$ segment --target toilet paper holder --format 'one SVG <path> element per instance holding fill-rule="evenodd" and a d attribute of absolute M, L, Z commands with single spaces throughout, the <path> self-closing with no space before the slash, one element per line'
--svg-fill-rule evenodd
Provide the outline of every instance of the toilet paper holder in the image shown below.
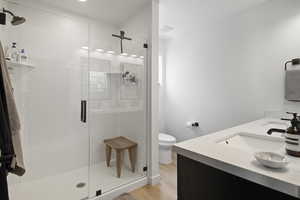
<path fill-rule="evenodd" d="M 198 128 L 199 126 L 199 122 L 196 121 L 192 122 L 190 121 L 186 123 L 186 126 L 192 128 Z"/>

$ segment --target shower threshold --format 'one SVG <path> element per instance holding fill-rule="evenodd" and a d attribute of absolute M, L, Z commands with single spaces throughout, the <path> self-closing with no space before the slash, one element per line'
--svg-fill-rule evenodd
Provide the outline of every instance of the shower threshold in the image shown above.
<path fill-rule="evenodd" d="M 87 199 L 88 196 L 93 197 L 96 195 L 96 191 L 100 190 L 104 193 L 123 185 L 130 183 L 144 177 L 144 173 L 134 173 L 130 171 L 130 168 L 126 168 L 124 167 L 121 178 L 117 178 L 115 172 L 116 174 L 115 166 L 107 168 L 105 162 L 101 162 L 92 166 L 90 169 L 91 176 L 91 180 L 88 180 L 88 167 L 85 167 L 65 173 L 40 179 L 12 184 L 9 187 L 11 200 L 35 200 L 72 199 Z"/>

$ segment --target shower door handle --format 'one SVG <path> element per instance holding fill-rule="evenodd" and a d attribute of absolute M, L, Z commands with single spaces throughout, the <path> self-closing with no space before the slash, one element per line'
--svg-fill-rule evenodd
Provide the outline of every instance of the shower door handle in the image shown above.
<path fill-rule="evenodd" d="M 86 115 L 87 109 L 86 110 L 87 107 L 87 101 L 86 100 L 82 100 L 81 103 L 81 122 L 86 123 L 86 119 L 87 113 Z"/>

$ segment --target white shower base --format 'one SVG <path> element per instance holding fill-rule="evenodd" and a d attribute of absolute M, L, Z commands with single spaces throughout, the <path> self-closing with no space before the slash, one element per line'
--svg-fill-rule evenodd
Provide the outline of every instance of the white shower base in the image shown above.
<path fill-rule="evenodd" d="M 91 174 L 90 185 L 87 184 L 84 188 L 76 188 L 76 185 L 81 182 L 88 183 L 88 167 L 86 167 L 76 170 L 71 171 L 66 173 L 31 181 L 14 184 L 9 186 L 11 200 L 54 200 L 52 199 L 80 200 L 85 198 L 89 196 L 94 197 L 97 190 L 101 189 L 103 193 L 107 192 L 120 186 L 131 182 L 139 179 L 145 176 L 143 173 L 132 173 L 129 168 L 123 167 L 121 179 L 116 177 L 116 169 L 114 165 L 107 169 L 105 162 L 104 162 L 91 166 Z"/>

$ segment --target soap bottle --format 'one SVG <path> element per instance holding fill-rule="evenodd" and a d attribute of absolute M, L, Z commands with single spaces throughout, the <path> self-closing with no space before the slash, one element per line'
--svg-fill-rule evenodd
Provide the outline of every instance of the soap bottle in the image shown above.
<path fill-rule="evenodd" d="M 15 46 L 13 42 L 12 45 L 7 47 L 6 51 L 6 55 L 5 56 L 7 60 L 12 60 L 11 55 L 12 57 L 13 47 Z"/>
<path fill-rule="evenodd" d="M 287 154 L 296 157 L 300 157 L 300 118 L 298 115 L 298 113 L 294 113 L 288 112 L 288 114 L 292 114 L 293 115 L 293 119 L 283 119 L 281 120 L 286 120 L 291 122 L 291 125 L 287 130 L 285 134 L 286 150 Z"/>
<path fill-rule="evenodd" d="M 11 49 L 10 56 L 11 61 L 15 62 L 19 62 L 20 58 L 20 55 L 16 46 L 16 43 L 14 42 L 13 41 Z"/>
<path fill-rule="evenodd" d="M 26 53 L 25 54 L 25 49 L 21 49 L 20 54 L 20 62 L 23 64 L 27 64 L 28 62 L 28 57 Z"/>

